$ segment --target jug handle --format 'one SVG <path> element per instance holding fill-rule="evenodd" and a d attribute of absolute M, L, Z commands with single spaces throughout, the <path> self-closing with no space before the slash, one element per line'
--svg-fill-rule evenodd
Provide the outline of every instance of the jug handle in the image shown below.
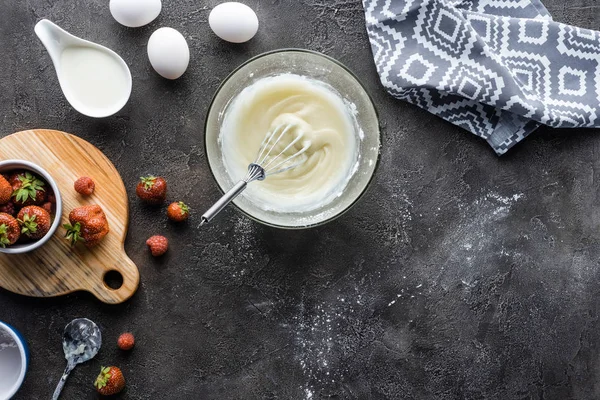
<path fill-rule="evenodd" d="M 52 60 L 57 68 L 61 52 L 66 47 L 67 43 L 66 43 L 71 35 L 69 34 L 57 25 L 46 19 L 41 19 L 35 26 L 34 31 L 50 55 Z"/>

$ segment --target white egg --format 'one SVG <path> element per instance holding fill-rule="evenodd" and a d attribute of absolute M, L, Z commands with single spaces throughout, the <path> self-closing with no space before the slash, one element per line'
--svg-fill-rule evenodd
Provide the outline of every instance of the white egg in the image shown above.
<path fill-rule="evenodd" d="M 147 48 L 149 60 L 156 72 L 165 78 L 170 79 L 177 79 L 185 72 L 188 66 L 190 57 L 189 48 L 185 39 L 182 34 L 173 28 L 163 27 L 155 31 L 150 37 Z"/>
<path fill-rule="evenodd" d="M 256 13 L 249 6 L 236 2 L 226 2 L 215 7 L 211 12 L 209 16 L 209 24 L 214 33 L 219 37 L 224 40 L 235 43 L 241 43 L 246 42 L 253 38 L 257 32 L 259 23 Z"/>
<path fill-rule="evenodd" d="M 116 21 L 125 26 L 130 27 L 138 27 L 146 25 L 153 21 L 160 13 L 162 5 L 160 0 L 110 0 L 109 7 L 112 15 Z"/>

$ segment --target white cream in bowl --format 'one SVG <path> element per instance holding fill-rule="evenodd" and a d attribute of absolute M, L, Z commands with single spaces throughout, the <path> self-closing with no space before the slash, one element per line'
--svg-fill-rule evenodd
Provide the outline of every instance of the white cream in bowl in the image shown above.
<path fill-rule="evenodd" d="M 347 104 L 331 86 L 317 80 L 293 74 L 281 74 L 260 79 L 239 93 L 227 107 L 219 137 L 224 164 L 233 182 L 246 176 L 248 165 L 254 162 L 262 142 L 268 132 L 282 125 L 291 125 L 294 134 L 283 136 L 279 148 L 283 148 L 293 140 L 295 135 L 302 134 L 302 139 L 286 152 L 288 156 L 299 150 L 308 142 L 310 146 L 302 156 L 306 160 L 297 167 L 279 174 L 269 176 L 263 181 L 250 183 L 243 195 L 262 209 L 278 212 L 306 212 L 326 205 L 341 195 L 355 170 L 358 162 L 359 134 L 353 112 Z"/>

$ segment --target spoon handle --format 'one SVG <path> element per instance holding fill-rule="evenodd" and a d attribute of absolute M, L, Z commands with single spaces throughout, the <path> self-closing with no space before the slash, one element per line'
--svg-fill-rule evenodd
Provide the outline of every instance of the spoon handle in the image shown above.
<path fill-rule="evenodd" d="M 71 371 L 73 370 L 74 366 L 69 363 L 65 369 L 65 370 L 55 390 L 53 395 L 52 400 L 58 400 L 58 399 L 66 381 Z"/>

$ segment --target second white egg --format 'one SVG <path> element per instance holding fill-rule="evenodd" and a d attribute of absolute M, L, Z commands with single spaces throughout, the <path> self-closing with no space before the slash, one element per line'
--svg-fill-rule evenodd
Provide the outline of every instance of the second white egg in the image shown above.
<path fill-rule="evenodd" d="M 244 4 L 237 2 L 226 2 L 215 7 L 211 12 L 209 16 L 209 24 L 214 33 L 222 39 L 234 43 L 241 43 L 246 42 L 253 38 L 258 30 L 259 22 L 256 14 L 251 8 Z"/>
<path fill-rule="evenodd" d="M 182 34 L 173 28 L 164 27 L 155 31 L 151 36 L 148 43 L 147 50 L 150 63 L 157 73 L 168 79 L 177 79 L 185 72 L 188 66 L 190 57 L 189 48 L 185 39 Z"/>
<path fill-rule="evenodd" d="M 128 27 L 140 27 L 148 24 L 154 20 L 160 13 L 162 6 L 161 0 L 110 0 L 109 7 L 112 16 L 121 24 Z"/>

